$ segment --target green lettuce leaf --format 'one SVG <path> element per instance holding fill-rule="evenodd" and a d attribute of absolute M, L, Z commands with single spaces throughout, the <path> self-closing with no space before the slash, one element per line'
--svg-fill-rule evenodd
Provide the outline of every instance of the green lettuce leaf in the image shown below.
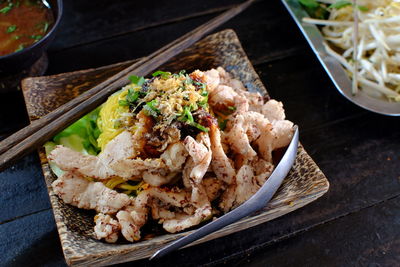
<path fill-rule="evenodd" d="M 101 151 L 96 141 L 99 136 L 101 132 L 97 125 L 97 121 L 101 107 L 99 107 L 94 110 L 83 117 L 59 133 L 51 140 L 44 144 L 44 146 L 47 156 L 54 149 L 56 145 L 63 145 L 72 149 L 79 152 L 86 154 L 96 155 Z M 54 164 L 50 162 L 50 166 L 55 174 L 59 177 L 63 174 L 63 171 Z"/>
<path fill-rule="evenodd" d="M 89 113 L 74 123 L 59 133 L 53 138 L 54 143 L 63 145 L 80 152 L 89 154 L 96 155 L 101 151 L 96 141 L 100 134 L 100 131 L 97 125 L 97 119 L 99 115 L 100 107 Z"/>

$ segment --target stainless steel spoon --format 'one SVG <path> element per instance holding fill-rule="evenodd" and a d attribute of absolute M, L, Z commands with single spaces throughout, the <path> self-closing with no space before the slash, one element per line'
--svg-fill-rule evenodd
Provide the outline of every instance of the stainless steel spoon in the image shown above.
<path fill-rule="evenodd" d="M 49 2 L 48 4 L 47 0 L 42 0 L 43 5 L 46 7 L 50 9 L 51 8 Z"/>
<path fill-rule="evenodd" d="M 269 178 L 259 190 L 251 198 L 235 209 L 222 216 L 216 220 L 209 223 L 192 233 L 173 242 L 158 251 L 150 257 L 150 260 L 164 256 L 169 253 L 195 241 L 203 237 L 245 217 L 265 207 L 265 206 L 270 200 L 278 189 L 290 170 L 295 160 L 297 153 L 299 135 L 298 126 L 295 126 L 295 131 L 292 139 L 284 155 Z"/>

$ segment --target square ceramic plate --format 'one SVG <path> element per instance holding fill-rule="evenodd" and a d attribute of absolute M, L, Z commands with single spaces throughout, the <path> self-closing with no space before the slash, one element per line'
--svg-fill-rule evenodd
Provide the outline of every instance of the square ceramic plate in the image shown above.
<path fill-rule="evenodd" d="M 82 210 L 63 203 L 53 192 L 51 184 L 56 178 L 51 172 L 43 150 L 40 150 L 40 155 L 44 174 L 66 262 L 70 265 L 106 265 L 135 260 L 151 256 L 157 250 L 171 241 L 191 233 L 191 231 L 174 234 L 165 234 L 143 240 L 136 243 L 108 244 L 93 238 L 93 212 Z M 329 184 L 327 179 L 300 144 L 296 162 L 276 195 L 266 207 L 252 216 L 247 217 L 195 242 L 192 245 L 210 240 L 236 232 L 268 221 L 297 209 L 315 200 L 328 191 Z M 267 92 L 244 52 L 236 35 L 233 30 L 224 30 L 203 39 L 158 69 L 172 71 L 200 69 L 206 70 L 220 65 L 242 81 L 249 91 L 258 91 L 267 97 Z M 100 68 L 61 74 L 52 76 L 31 78 L 25 79 L 22 84 L 26 104 L 30 118 L 34 120 L 44 115 L 88 89 L 114 74 L 134 61 L 130 61 Z"/>

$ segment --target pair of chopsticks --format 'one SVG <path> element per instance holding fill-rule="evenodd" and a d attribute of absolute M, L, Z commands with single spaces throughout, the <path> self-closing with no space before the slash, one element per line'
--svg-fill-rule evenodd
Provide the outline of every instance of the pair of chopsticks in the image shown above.
<path fill-rule="evenodd" d="M 227 21 L 247 8 L 254 0 L 249 0 L 235 7 L 234 7 L 163 47 L 135 63 L 101 83 L 43 117 L 33 122 L 28 126 L 20 130 L 6 139 L 0 142 L 0 171 L 5 169 L 17 160 L 42 145 L 56 134 L 101 104 L 113 93 L 128 83 L 127 77 L 131 75 L 144 76 L 148 74 L 170 59 L 178 54 Z"/>

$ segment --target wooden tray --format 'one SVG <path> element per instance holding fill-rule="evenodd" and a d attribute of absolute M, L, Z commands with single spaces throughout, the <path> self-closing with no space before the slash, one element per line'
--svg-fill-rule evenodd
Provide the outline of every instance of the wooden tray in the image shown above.
<path fill-rule="evenodd" d="M 93 239 L 93 213 L 64 204 L 54 193 L 50 185 L 55 178 L 48 165 L 43 148 L 39 152 L 43 170 L 66 262 L 70 265 L 106 265 L 135 260 L 151 256 L 157 250 L 169 242 L 190 233 L 191 231 L 175 234 L 166 234 L 135 243 L 124 243 L 110 244 Z M 300 144 L 295 163 L 280 189 L 272 200 L 263 210 L 252 216 L 245 218 L 218 231 L 192 244 L 200 243 L 233 233 L 271 220 L 297 209 L 315 200 L 327 192 L 329 185 L 328 181 L 322 172 Z M 213 67 L 222 66 L 242 81 L 249 91 L 258 91 L 267 96 L 267 92 L 244 52 L 236 35 L 233 30 L 225 30 L 209 36 L 180 54 L 159 69 L 171 71 L 177 71 L 184 69 L 190 71 L 196 69 L 206 70 Z M 34 120 L 44 115 L 119 71 L 134 61 L 129 61 L 99 68 L 43 77 L 27 78 L 21 83 L 30 119 Z"/>

